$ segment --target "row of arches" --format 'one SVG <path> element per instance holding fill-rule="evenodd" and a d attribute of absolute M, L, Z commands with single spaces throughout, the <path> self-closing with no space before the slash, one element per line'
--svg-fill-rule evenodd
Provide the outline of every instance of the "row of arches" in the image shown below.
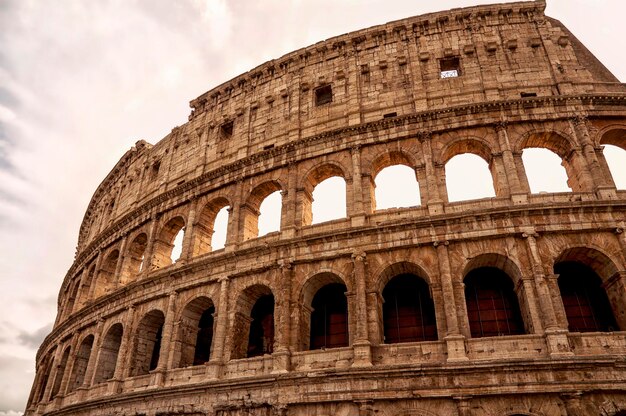
<path fill-rule="evenodd" d="M 173 319 L 172 334 L 166 336 L 166 313 L 161 309 L 153 309 L 143 314 L 135 326 L 118 321 L 103 330 L 102 341 L 95 342 L 93 333 L 83 336 L 74 352 L 71 345 L 66 347 L 56 365 L 59 369 L 52 380 L 51 375 L 56 349 L 49 352 L 42 362 L 38 400 L 50 399 L 62 392 L 71 392 L 82 386 L 96 384 L 115 378 L 135 377 L 148 374 L 158 368 L 167 369 L 203 365 L 214 359 L 244 359 L 275 353 L 278 341 L 275 335 L 281 330 L 276 315 L 276 298 L 271 288 L 263 284 L 254 284 L 240 291 L 230 311 L 223 311 L 230 317 L 224 332 L 229 340 L 226 344 L 227 352 L 216 351 L 214 339 L 217 331 L 216 306 L 210 296 L 200 295 L 187 301 Z M 463 278 L 466 318 L 471 338 L 494 337 L 531 333 L 533 329 L 523 308 L 528 301 L 522 287 L 515 283 L 511 273 L 516 273 L 510 259 L 490 254 L 474 259 L 472 266 Z M 434 296 L 432 282 L 419 266 L 409 263 L 398 263 L 387 268 L 381 276 L 380 304 L 368 307 L 380 309 L 382 344 L 436 341 L 446 335 L 440 331 L 444 298 Z M 347 347 L 354 341 L 350 321 L 355 312 L 350 300 L 350 283 L 329 271 L 315 275 L 305 282 L 299 297 L 299 312 L 293 310 L 287 315 L 297 317 L 295 322 L 300 328 L 294 332 L 304 336 L 299 340 L 282 339 L 294 350 L 311 350 Z M 620 307 L 614 298 L 610 300 L 602 280 L 594 268 L 607 267 L 600 259 L 599 253 L 590 253 L 598 264 L 592 265 L 579 261 L 581 251 L 573 248 L 554 265 L 562 307 L 570 332 L 616 331 L 620 329 L 615 312 Z M 127 330 L 133 333 L 126 341 L 131 352 L 125 356 L 120 354 Z M 169 343 L 168 354 L 161 353 L 165 343 Z M 127 317 L 126 322 L 135 320 Z"/>
<path fill-rule="evenodd" d="M 279 180 L 269 180 L 253 188 L 244 202 L 239 204 L 226 194 L 204 202 L 197 214 L 180 210 L 171 214 L 169 219 L 159 222 L 160 229 L 152 231 L 145 227 L 127 237 L 128 243 L 115 245 L 89 264 L 68 290 L 64 317 L 87 302 L 137 279 L 141 272 L 167 266 L 183 258 L 190 259 L 223 247 L 254 238 L 261 234 L 281 230 L 284 225 L 295 220 L 290 217 L 294 204 L 300 214 L 295 223 L 300 226 L 342 218 L 355 214 L 347 201 L 354 198 L 350 184 L 353 180 L 347 173 L 347 168 L 338 162 L 328 162 L 311 169 L 305 176 L 295 201 L 284 201 L 285 187 Z M 372 208 L 380 208 L 420 206 L 424 192 L 419 182 L 425 178 L 413 157 L 403 151 L 393 151 L 372 161 Z M 478 196 L 495 196 L 502 187 L 495 178 L 500 168 L 484 143 L 473 139 L 455 141 L 445 152 L 448 162 L 445 166 L 445 178 L 449 178 L 448 166 L 461 158 L 468 156 L 478 160 L 478 165 L 468 165 L 458 170 L 463 193 L 474 184 L 486 185 L 486 192 Z M 553 133 L 548 141 L 543 135 L 530 136 L 523 152 L 538 150 L 533 147 L 551 143 L 549 149 L 538 149 L 548 152 L 570 152 L 568 158 L 572 158 L 571 145 L 566 139 Z M 566 159 L 558 167 L 574 190 L 582 190 L 581 185 L 571 185 L 582 175 L 576 175 Z M 626 151 L 613 145 L 624 145 L 623 136 L 609 133 L 606 140 L 623 153 L 626 167 Z M 482 170 L 491 180 L 471 181 L 467 176 Z M 396 194 L 389 197 L 383 193 L 396 188 Z M 542 163 L 540 167 L 545 178 L 546 165 Z M 556 153 L 552 153 L 556 164 L 560 160 Z"/>

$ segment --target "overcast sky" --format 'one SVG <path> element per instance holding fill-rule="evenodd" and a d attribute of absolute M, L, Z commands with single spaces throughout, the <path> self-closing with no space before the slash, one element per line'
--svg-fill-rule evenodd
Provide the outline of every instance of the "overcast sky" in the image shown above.
<path fill-rule="evenodd" d="M 189 101 L 215 86 L 272 58 L 336 35 L 422 13 L 493 1 L 427 0 L 398 1 L 382 0 L 235 0 L 175 1 L 0 0 L 0 416 L 23 411 L 34 375 L 35 350 L 50 329 L 56 313 L 56 298 L 63 278 L 73 259 L 80 223 L 92 193 L 125 151 L 141 138 L 154 143 L 187 119 Z M 561 20 L 621 81 L 626 80 L 624 57 L 626 30 L 623 20 L 626 4 L 623 0 L 549 0 L 547 14 Z"/>

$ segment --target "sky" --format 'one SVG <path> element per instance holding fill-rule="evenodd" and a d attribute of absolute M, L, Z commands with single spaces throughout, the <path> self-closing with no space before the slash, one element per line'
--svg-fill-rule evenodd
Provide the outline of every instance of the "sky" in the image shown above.
<path fill-rule="evenodd" d="M 181 1 L 103 0 L 99 1 L 75 0 L 0 0 L 0 416 L 17 415 L 24 409 L 33 379 L 35 352 L 55 319 L 58 290 L 73 259 L 81 220 L 94 190 L 125 152 L 140 138 L 155 144 L 175 126 L 184 124 L 190 111 L 188 102 L 211 88 L 266 61 L 332 36 L 423 13 L 490 2 L 455 0 L 420 1 L 360 0 L 193 0 Z M 547 14 L 562 21 L 621 81 L 626 81 L 626 67 L 623 54 L 626 25 L 622 24 L 626 9 L 624 0 L 549 0 Z"/>

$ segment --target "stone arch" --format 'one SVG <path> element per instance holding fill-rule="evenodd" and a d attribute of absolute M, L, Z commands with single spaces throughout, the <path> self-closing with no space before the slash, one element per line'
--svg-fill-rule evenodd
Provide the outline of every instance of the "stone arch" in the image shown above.
<path fill-rule="evenodd" d="M 561 160 L 561 164 L 565 170 L 567 177 L 567 184 L 572 191 L 577 192 L 585 191 L 585 186 L 584 182 L 581 178 L 580 172 L 584 172 L 587 168 L 583 157 L 576 152 L 577 147 L 576 142 L 565 133 L 555 130 L 532 130 L 523 135 L 517 144 L 516 151 L 521 154 L 524 149 L 533 148 L 547 149 L 557 155 Z"/>
<path fill-rule="evenodd" d="M 100 350 L 98 356 L 98 361 L 95 374 L 94 383 L 101 383 L 113 378 L 117 364 L 119 351 L 121 344 L 123 333 L 123 325 L 120 323 L 114 323 L 107 331 L 100 345 Z"/>
<path fill-rule="evenodd" d="M 97 272 L 97 279 L 94 294 L 94 298 L 98 298 L 115 290 L 117 283 L 115 276 L 117 265 L 119 260 L 120 252 L 118 248 L 113 248 L 106 253 L 98 271 Z"/>
<path fill-rule="evenodd" d="M 258 237 L 259 233 L 259 222 L 260 208 L 263 201 L 269 196 L 275 192 L 281 191 L 284 189 L 277 180 L 269 180 L 257 185 L 250 193 L 245 203 L 241 208 L 242 222 L 242 229 L 243 241 Z"/>
<path fill-rule="evenodd" d="M 78 304 L 78 309 L 83 308 L 87 304 L 90 299 L 90 290 L 92 286 L 96 284 L 95 279 L 96 272 L 95 269 L 95 260 L 94 260 L 86 266 L 83 273 L 84 275 L 81 280 L 81 288 L 79 293 Z"/>
<path fill-rule="evenodd" d="M 530 324 L 523 320 L 520 304 L 525 304 L 523 294 L 520 289 L 521 273 L 519 267 L 507 257 L 496 253 L 485 253 L 472 258 L 465 266 L 463 276 L 465 287 L 465 299 L 468 324 L 472 338 L 481 337 L 522 334 L 528 331 Z"/>
<path fill-rule="evenodd" d="M 626 327 L 626 313 L 622 307 L 626 301 L 626 295 L 624 291 L 624 271 L 619 270 L 615 261 L 607 254 L 600 249 L 582 246 L 565 248 L 554 261 L 554 272 L 558 276 L 557 280 L 564 312 L 570 329 L 582 332 L 618 330 Z"/>
<path fill-rule="evenodd" d="M 453 158 L 469 154 L 477 156 L 487 164 L 487 170 L 484 174 L 488 171 L 491 178 L 491 183 L 493 191 L 489 190 L 484 190 L 484 194 L 479 196 L 471 197 L 469 199 L 488 197 L 494 196 L 499 196 L 504 193 L 503 187 L 499 185 L 502 181 L 498 174 L 495 163 L 493 163 L 493 150 L 488 142 L 482 139 L 474 137 L 462 137 L 453 140 L 442 149 L 438 156 L 441 164 L 444 165 L 444 171 L 448 196 L 448 200 L 454 200 L 454 198 L 450 198 L 450 188 L 447 181 L 452 174 L 448 169 Z"/>
<path fill-rule="evenodd" d="M 86 382 L 85 377 L 87 367 L 91 357 L 94 338 L 93 334 L 89 334 L 84 337 L 80 343 L 75 356 L 72 368 L 71 375 L 68 387 L 68 393 L 75 390 Z"/>
<path fill-rule="evenodd" d="M 71 350 L 70 346 L 67 346 L 64 351 L 57 369 L 50 397 L 53 398 L 59 394 L 60 390 L 63 380 L 66 376 L 67 363 L 68 363 Z"/>
<path fill-rule="evenodd" d="M 328 179 L 335 177 L 341 177 L 346 183 L 346 170 L 340 163 L 330 161 L 318 164 L 305 173 L 301 182 L 301 186 L 302 192 L 300 204 L 301 204 L 302 226 L 311 225 L 313 221 L 313 213 L 314 203 L 313 192 L 318 185 Z M 347 197 L 343 204 L 347 204 Z M 337 203 L 340 204 L 339 200 Z"/>
<path fill-rule="evenodd" d="M 347 282 L 337 274 L 329 272 L 319 272 L 305 281 L 300 294 L 301 315 L 300 320 L 300 344 L 304 350 L 348 346 L 350 342 L 348 300 L 345 294 L 348 290 Z"/>
<path fill-rule="evenodd" d="M 233 319 L 232 344 L 231 359 L 245 358 L 272 353 L 274 341 L 274 313 L 275 299 L 271 288 L 264 284 L 253 284 L 242 291 L 236 301 Z"/>
<path fill-rule="evenodd" d="M 180 232 L 184 232 L 186 221 L 182 215 L 177 215 L 165 222 L 161 228 L 153 244 L 154 244 L 152 259 L 152 266 L 155 268 L 161 268 L 173 264 L 172 253 L 174 249 L 174 242 L 177 236 Z"/>
<path fill-rule="evenodd" d="M 392 278 L 401 274 L 413 274 L 424 280 L 426 284 L 430 286 L 432 283 L 431 279 L 423 267 L 416 263 L 411 261 L 402 261 L 389 264 L 389 262 L 380 267 L 378 271 L 374 273 L 374 276 L 378 276 L 376 285 L 380 294 Z"/>
<path fill-rule="evenodd" d="M 67 317 L 71 315 L 77 305 L 77 300 L 79 295 L 79 291 L 81 282 L 80 274 L 79 277 L 75 278 L 72 282 L 68 289 L 68 293 L 66 293 L 67 298 L 66 305 L 64 312 L 64 315 Z"/>
<path fill-rule="evenodd" d="M 599 143 L 602 147 L 602 152 L 598 158 L 601 163 L 607 178 L 611 178 L 617 189 L 626 189 L 624 176 L 625 176 L 624 162 L 626 151 L 626 125 L 612 125 L 602 130 L 599 135 Z M 609 154 L 609 150 L 605 145 L 614 146 L 619 149 L 610 149 L 613 152 Z"/>
<path fill-rule="evenodd" d="M 148 242 L 148 237 L 147 233 L 142 231 L 135 235 L 133 237 L 126 251 L 123 269 L 120 278 L 120 284 L 124 285 L 136 280 L 139 273 L 143 271 L 146 266 L 145 261 L 145 254 Z"/>
<path fill-rule="evenodd" d="M 215 322 L 214 320 L 215 308 L 213 301 L 207 296 L 198 296 L 187 303 L 182 310 L 178 322 L 179 322 L 177 338 L 174 345 L 174 362 L 175 367 L 185 367 L 199 365 L 203 364 L 209 360 L 211 351 Z"/>
<path fill-rule="evenodd" d="M 206 203 L 199 212 L 196 222 L 194 225 L 194 239 L 192 252 L 192 256 L 198 256 L 212 251 L 215 220 L 219 212 L 224 208 L 232 207 L 231 202 L 225 197 L 219 196 Z"/>
<path fill-rule="evenodd" d="M 137 326 L 135 332 L 132 357 L 133 358 L 130 370 L 130 376 L 138 376 L 147 374 L 158 366 L 161 346 L 162 333 L 165 320 L 165 315 L 160 309 L 154 309 L 144 315 Z"/>
<path fill-rule="evenodd" d="M 37 403 L 41 402 L 48 401 L 49 398 L 44 397 L 47 386 L 50 381 L 50 378 L 52 371 L 54 363 L 54 358 L 56 351 L 56 346 L 48 353 L 42 363 L 43 371 L 41 379 L 39 383 L 39 390 L 36 401 Z"/>
<path fill-rule="evenodd" d="M 371 211 L 375 211 L 380 204 L 378 200 L 378 187 L 376 181 L 380 173 L 388 168 L 392 168 L 398 166 L 404 166 L 411 169 L 414 174 L 416 189 L 407 189 L 406 192 L 414 191 L 420 202 L 416 205 L 420 205 L 422 200 L 420 181 L 416 170 L 417 162 L 415 157 L 407 152 L 402 150 L 392 150 L 381 154 L 376 157 L 368 168 L 371 173 L 370 177 L 371 183 L 370 189 L 371 193 L 370 197 L 371 203 Z M 402 208 L 408 205 L 400 205 Z"/>
<path fill-rule="evenodd" d="M 380 280 L 385 281 L 384 287 L 380 291 L 382 299 L 382 320 L 383 338 L 385 343 L 393 343 L 427 341 L 437 340 L 437 323 L 432 293 L 424 273 L 423 269 L 413 263 L 404 262 L 391 265 L 383 272 Z"/>

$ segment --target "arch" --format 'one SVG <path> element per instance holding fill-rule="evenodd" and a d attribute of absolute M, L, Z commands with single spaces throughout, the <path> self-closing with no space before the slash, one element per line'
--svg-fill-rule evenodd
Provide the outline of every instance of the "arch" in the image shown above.
<path fill-rule="evenodd" d="M 569 184 L 569 179 L 562 159 L 553 150 L 542 148 L 534 148 L 527 147 L 522 152 L 522 160 L 530 188 L 531 193 L 548 192 L 571 192 L 572 190 Z"/>
<path fill-rule="evenodd" d="M 466 153 L 453 156 L 445 165 L 445 176 L 448 201 L 452 202 L 485 198 L 491 198 L 496 196 L 497 181 L 495 175 L 494 166 L 488 162 L 481 156 L 474 153 Z M 472 175 L 468 177 L 470 171 Z"/>
<path fill-rule="evenodd" d="M 603 131 L 602 131 L 599 143 L 603 146 L 603 155 L 607 165 L 606 167 L 612 177 L 617 189 L 626 190 L 626 126 L 611 126 Z"/>
<path fill-rule="evenodd" d="M 442 164 L 446 164 L 454 157 L 460 155 L 469 153 L 474 154 L 480 157 L 489 164 L 491 163 L 492 155 L 493 153 L 489 143 L 481 139 L 473 137 L 473 138 L 462 137 L 453 140 L 442 149 L 440 155 L 440 160 Z"/>
<path fill-rule="evenodd" d="M 135 280 L 139 274 L 145 267 L 145 253 L 148 241 L 148 236 L 144 231 L 135 236 L 130 244 L 129 244 L 124 261 L 125 263 L 120 279 L 120 284 L 126 284 Z"/>
<path fill-rule="evenodd" d="M 175 349 L 181 355 L 175 359 L 176 367 L 185 367 L 199 365 L 206 363 L 210 358 L 214 327 L 214 318 L 215 308 L 211 299 L 205 296 L 201 296 L 192 300 L 184 307 L 180 317 L 178 333 Z"/>
<path fill-rule="evenodd" d="M 94 282 L 95 274 L 95 262 L 93 262 L 85 268 L 86 272 L 86 276 L 81 279 L 81 289 L 79 293 L 78 310 L 82 308 L 87 304 L 89 300 L 91 286 L 96 283 Z"/>
<path fill-rule="evenodd" d="M 572 247 L 563 251 L 556 259 L 554 265 L 554 271 L 558 276 L 558 284 L 568 325 L 569 331 L 584 332 L 606 331 L 619 330 L 624 324 L 624 314 L 620 306 L 625 299 L 624 293 L 619 284 L 615 284 L 619 277 L 614 279 L 618 274 L 615 264 L 607 255 L 596 249 L 585 247 Z"/>
<path fill-rule="evenodd" d="M 311 224 L 315 224 L 347 217 L 346 196 L 346 182 L 342 177 L 334 176 L 324 180 L 316 185 L 312 193 L 311 216 L 312 214 Z M 307 225 L 303 221 L 303 225 Z"/>
<path fill-rule="evenodd" d="M 130 376 L 138 376 L 147 374 L 158 366 L 160 352 L 163 327 L 165 321 L 165 317 L 162 311 L 156 309 L 146 313 L 139 323 L 136 330 L 133 349 L 133 358 L 130 371 Z"/>
<path fill-rule="evenodd" d="M 383 302 L 383 317 L 384 339 L 387 344 L 394 343 L 428 341 L 438 340 L 434 305 L 427 283 L 417 275 L 409 273 L 395 275 L 386 285 L 382 292 Z"/>
<path fill-rule="evenodd" d="M 54 362 L 54 356 L 57 348 L 53 348 L 47 355 L 43 365 L 44 370 L 43 375 L 40 382 L 38 396 L 36 402 L 41 402 L 48 399 L 44 397 L 47 386 L 52 370 Z"/>
<path fill-rule="evenodd" d="M 493 267 L 502 270 L 512 281 L 514 285 L 518 285 L 522 277 L 521 269 L 519 265 L 509 257 L 499 253 L 492 252 L 490 253 L 483 253 L 473 257 L 467 262 L 463 270 L 463 274 L 464 276 L 473 270 L 483 267 Z"/>
<path fill-rule="evenodd" d="M 235 359 L 252 357 L 272 353 L 274 341 L 274 306 L 275 302 L 273 294 L 271 290 L 268 286 L 261 284 L 256 284 L 243 290 L 236 303 L 234 322 L 233 346 L 231 358 Z"/>
<path fill-rule="evenodd" d="M 92 351 L 94 336 L 90 334 L 88 335 L 82 340 L 75 356 L 68 388 L 68 392 L 74 391 L 85 383 L 85 375 Z"/>
<path fill-rule="evenodd" d="M 98 274 L 94 297 L 97 298 L 113 291 L 116 286 L 115 274 L 120 253 L 118 249 L 112 249 L 105 257 L 105 259 L 102 263 Z"/>
<path fill-rule="evenodd" d="M 410 166 L 404 163 L 387 166 L 379 170 L 373 180 L 374 196 L 372 202 L 373 210 L 381 209 L 407 207 L 412 207 L 421 205 L 420 187 L 415 170 Z"/>
<path fill-rule="evenodd" d="M 474 338 L 523 334 L 525 330 L 517 297 L 515 293 L 512 279 L 503 269 L 489 265 L 472 268 L 464 277 L 466 306 L 471 336 Z M 475 264 L 480 264 L 478 258 Z"/>
<path fill-rule="evenodd" d="M 337 163 L 331 162 L 325 162 L 314 167 L 303 175 L 302 186 L 303 191 L 301 201 L 302 225 L 309 225 L 334 219 L 342 218 L 346 216 L 346 196 L 345 192 L 346 186 L 346 175 L 343 167 Z M 330 183 L 329 180 L 333 180 L 333 178 L 339 178 L 343 179 L 343 199 L 340 194 L 336 196 L 334 200 L 326 195 L 322 194 L 318 195 L 321 189 L 324 194 L 324 187 Z M 339 212 L 338 216 L 326 215 L 319 212 L 320 203 L 319 199 L 323 199 L 327 204 L 330 200 L 333 206 L 327 209 L 333 209 Z M 324 220 L 322 221 L 318 219 L 321 215 Z M 315 196 L 318 200 L 318 203 L 315 202 Z"/>
<path fill-rule="evenodd" d="M 259 237 L 259 220 L 261 205 L 269 196 L 283 189 L 279 182 L 271 180 L 258 185 L 250 194 L 245 204 L 241 207 L 243 223 L 243 240 L 247 240 Z M 279 222 L 281 215 L 280 210 L 278 214 Z"/>
<path fill-rule="evenodd" d="M 413 168 L 418 164 L 414 156 L 407 152 L 402 150 L 392 150 L 379 155 L 373 160 L 370 166 L 370 176 L 374 178 L 384 169 L 391 166 L 400 165 L 406 166 L 410 168 Z M 364 168 L 364 173 L 366 173 Z"/>
<path fill-rule="evenodd" d="M 81 279 L 77 277 L 74 281 L 71 287 L 64 314 L 66 317 L 72 314 L 74 310 L 78 296 L 78 292 L 80 287 Z"/>
<path fill-rule="evenodd" d="M 109 328 L 101 344 L 98 356 L 98 362 L 94 379 L 94 383 L 101 383 L 113 378 L 115 371 L 120 347 L 123 334 L 123 327 L 121 323 L 116 323 Z"/>
<path fill-rule="evenodd" d="M 156 268 L 161 268 L 173 264 L 172 254 L 175 247 L 174 243 L 180 233 L 184 233 L 185 227 L 185 219 L 179 215 L 169 220 L 161 229 L 154 243 L 152 266 Z"/>
<path fill-rule="evenodd" d="M 349 345 L 348 303 L 346 297 L 347 287 L 340 277 L 331 273 L 320 273 L 307 281 L 302 295 L 303 303 L 310 313 L 303 317 L 302 332 L 309 331 L 309 340 L 308 347 L 312 350 L 316 349 L 344 347 Z"/>
<path fill-rule="evenodd" d="M 192 256 L 196 256 L 211 252 L 214 248 L 213 242 L 215 227 L 215 221 L 222 209 L 230 210 L 231 204 L 225 197 L 217 197 L 206 204 L 201 210 L 196 223 L 194 226 L 194 241 L 193 245 Z"/>
<path fill-rule="evenodd" d="M 59 394 L 63 379 L 65 378 L 66 369 L 69 358 L 71 348 L 68 345 L 65 349 L 62 356 L 61 361 L 57 369 L 50 397 L 53 398 Z"/>

